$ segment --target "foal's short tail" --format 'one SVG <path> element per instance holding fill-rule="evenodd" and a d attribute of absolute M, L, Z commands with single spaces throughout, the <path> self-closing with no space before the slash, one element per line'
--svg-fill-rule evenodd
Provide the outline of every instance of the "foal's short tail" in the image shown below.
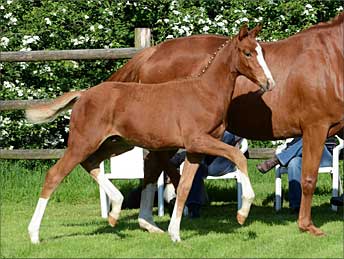
<path fill-rule="evenodd" d="M 66 93 L 59 97 L 55 99 L 50 103 L 31 106 L 30 108 L 26 109 L 26 119 L 31 123 L 35 123 L 35 124 L 48 122 L 52 121 L 62 112 L 71 108 L 75 102 L 79 99 L 82 94 L 82 91 L 75 91 Z"/>

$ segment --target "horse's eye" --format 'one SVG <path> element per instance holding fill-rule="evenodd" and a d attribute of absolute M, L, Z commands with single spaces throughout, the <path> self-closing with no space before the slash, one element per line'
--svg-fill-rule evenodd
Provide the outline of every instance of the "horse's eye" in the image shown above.
<path fill-rule="evenodd" d="M 246 57 L 251 57 L 252 55 L 250 51 L 245 51 L 244 54 Z"/>

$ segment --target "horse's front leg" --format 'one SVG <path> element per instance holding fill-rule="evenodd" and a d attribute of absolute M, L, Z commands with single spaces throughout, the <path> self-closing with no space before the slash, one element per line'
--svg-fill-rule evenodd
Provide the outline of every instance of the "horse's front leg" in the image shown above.
<path fill-rule="evenodd" d="M 168 229 L 169 234 L 173 242 L 181 242 L 180 235 L 180 225 L 182 214 L 186 200 L 190 191 L 193 180 L 200 163 L 204 156 L 203 155 L 199 155 L 187 153 L 187 156 L 185 160 L 183 170 L 177 190 L 177 196 L 171 220 Z"/>
<path fill-rule="evenodd" d="M 311 207 L 313 194 L 316 187 L 319 166 L 323 151 L 325 142 L 327 137 L 328 127 L 321 127 L 312 125 L 314 126 L 304 129 L 303 134 L 302 166 L 302 179 L 301 177 L 302 194 L 300 210 L 298 220 L 298 225 L 300 230 L 309 232 L 317 236 L 324 235 L 324 232 L 315 226 L 312 221 L 311 216 Z"/>
<path fill-rule="evenodd" d="M 144 180 L 142 192 L 141 191 L 140 210 L 138 220 L 140 228 L 144 229 L 151 233 L 162 233 L 163 231 L 155 224 L 152 213 L 157 180 L 162 171 L 167 171 L 169 164 L 169 159 L 174 155 L 176 151 L 152 151 L 145 157 L 144 164 Z"/>

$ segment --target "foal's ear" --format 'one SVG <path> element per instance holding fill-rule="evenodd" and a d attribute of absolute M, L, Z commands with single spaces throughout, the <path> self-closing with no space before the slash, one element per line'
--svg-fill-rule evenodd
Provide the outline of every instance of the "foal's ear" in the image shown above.
<path fill-rule="evenodd" d="M 262 25 L 260 24 L 255 27 L 255 28 L 250 31 L 249 30 L 249 35 L 254 38 L 256 38 L 256 37 L 260 32 L 262 29 Z"/>
<path fill-rule="evenodd" d="M 247 37 L 249 32 L 248 31 L 248 27 L 246 23 L 240 28 L 239 35 L 239 41 L 240 41 L 246 37 Z"/>

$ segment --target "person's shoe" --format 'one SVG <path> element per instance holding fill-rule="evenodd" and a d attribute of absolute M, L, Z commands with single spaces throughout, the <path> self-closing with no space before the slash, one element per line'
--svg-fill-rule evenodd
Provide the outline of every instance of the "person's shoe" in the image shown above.
<path fill-rule="evenodd" d="M 174 199 L 171 199 L 167 206 L 167 207 L 170 217 L 172 217 L 173 210 L 175 205 L 176 199 L 177 198 L 172 198 Z"/>
<path fill-rule="evenodd" d="M 275 155 L 274 157 L 261 163 L 257 165 L 256 166 L 256 167 L 260 172 L 264 174 L 271 170 L 274 167 L 278 164 L 279 164 L 279 161 Z"/>
<path fill-rule="evenodd" d="M 193 203 L 187 206 L 188 208 L 188 212 L 190 220 L 191 219 L 200 218 L 200 213 L 201 205 Z"/>
<path fill-rule="evenodd" d="M 344 196 L 344 194 L 340 195 L 342 196 L 332 197 L 330 201 L 330 202 L 332 205 L 339 206 L 343 206 Z"/>

